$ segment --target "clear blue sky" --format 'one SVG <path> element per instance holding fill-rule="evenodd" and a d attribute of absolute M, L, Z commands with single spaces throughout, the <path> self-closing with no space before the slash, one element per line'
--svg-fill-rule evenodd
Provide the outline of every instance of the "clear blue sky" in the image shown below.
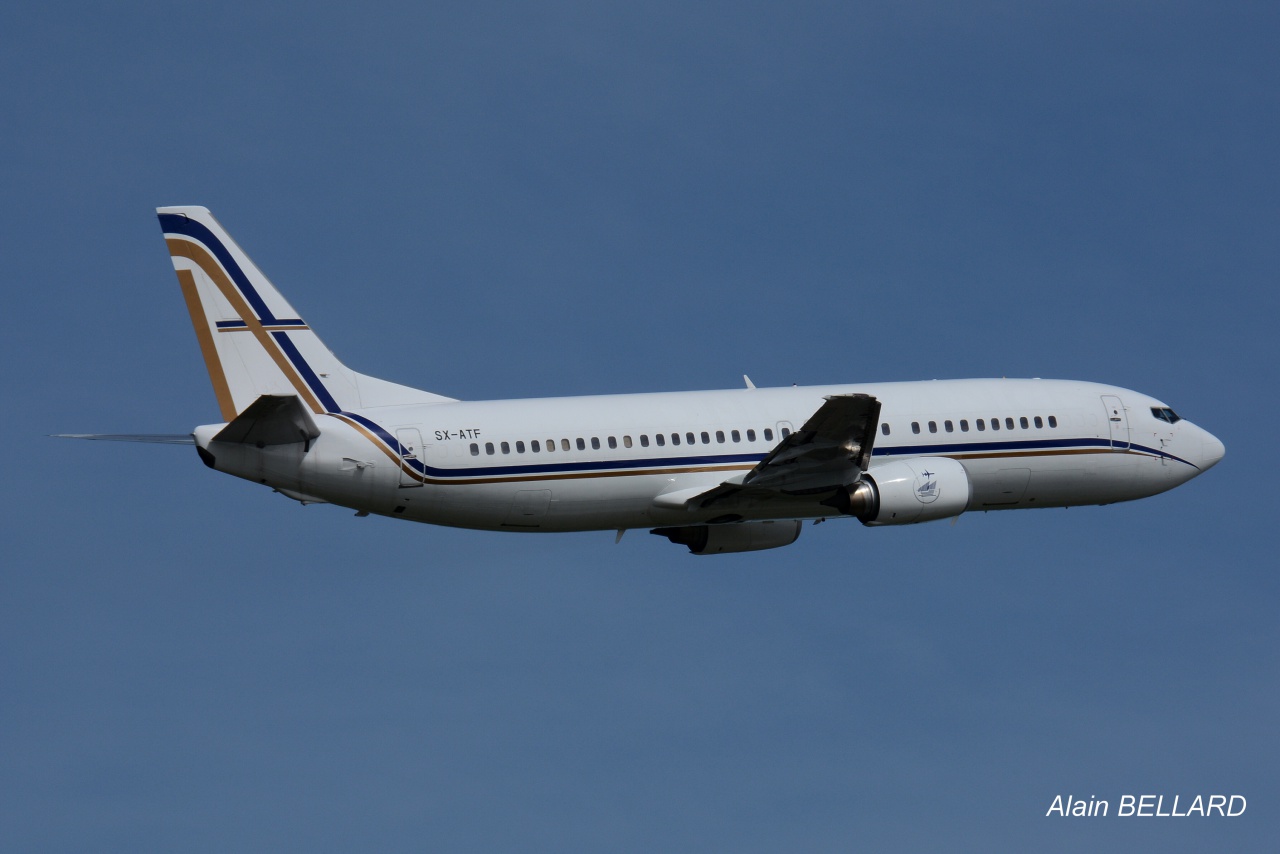
<path fill-rule="evenodd" d="M 450 850 L 454 851 L 1265 850 L 1280 833 L 1276 440 L 1280 11 L 1268 4 L 876 4 L 496 3 L 354 6 L 230 2 L 9 4 L 0 14 L 0 279 L 10 304 L 0 317 L 4 375 L 3 565 L 0 569 L 0 848 L 8 850 Z M 207 204 L 334 350 L 354 368 L 456 397 L 487 398 L 738 386 L 955 377 L 1042 376 L 1107 381 L 1156 395 L 1224 440 L 1229 454 L 1216 470 L 1171 493 L 1131 505 L 982 515 L 901 531 L 825 523 L 786 550 L 703 560 L 646 533 L 521 536 L 436 529 L 296 503 L 206 469 L 187 448 L 57 442 L 54 432 L 183 432 L 218 415 L 152 209 L 168 204 Z M 1045 819 L 1054 795 L 1243 793 L 1250 809 L 1236 820 Z"/>

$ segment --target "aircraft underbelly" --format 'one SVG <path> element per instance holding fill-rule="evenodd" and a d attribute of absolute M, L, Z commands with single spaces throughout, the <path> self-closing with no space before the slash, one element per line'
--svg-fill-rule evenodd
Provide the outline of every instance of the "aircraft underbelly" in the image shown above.
<path fill-rule="evenodd" d="M 659 485 L 653 476 L 591 478 L 461 485 L 445 484 L 430 487 L 437 500 L 430 502 L 422 521 L 462 527 L 497 530 L 560 532 L 642 527 L 652 525 L 648 510 Z"/>

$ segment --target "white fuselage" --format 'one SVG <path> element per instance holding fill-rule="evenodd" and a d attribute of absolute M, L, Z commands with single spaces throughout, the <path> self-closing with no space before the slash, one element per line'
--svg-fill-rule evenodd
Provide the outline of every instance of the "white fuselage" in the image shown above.
<path fill-rule="evenodd" d="M 271 486 L 302 501 L 325 501 L 369 512 L 441 525 L 493 530 L 566 531 L 643 528 L 711 521 L 716 512 L 689 510 L 682 499 L 744 475 L 821 406 L 828 395 L 871 394 L 882 403 L 871 468 L 906 458 L 947 457 L 962 464 L 970 482 L 969 511 L 1114 503 L 1154 495 L 1191 479 L 1221 459 L 1224 446 L 1206 431 L 1184 420 L 1163 420 L 1152 412 L 1165 407 L 1160 401 L 1131 390 L 1081 381 L 977 379 L 401 405 L 316 415 L 320 436 L 309 443 L 260 448 L 214 445 L 215 468 Z M 769 504 L 756 518 L 821 518 L 839 515 L 829 507 L 799 497 L 793 505 Z M 196 442 L 206 450 L 221 424 L 197 429 Z"/>

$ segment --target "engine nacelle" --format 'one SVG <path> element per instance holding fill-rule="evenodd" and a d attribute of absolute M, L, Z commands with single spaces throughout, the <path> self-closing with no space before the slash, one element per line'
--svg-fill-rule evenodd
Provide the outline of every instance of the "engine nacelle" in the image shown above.
<path fill-rule="evenodd" d="M 968 508 L 972 494 L 971 484 L 963 466 L 953 459 L 940 457 L 922 457 L 888 463 L 868 470 L 860 480 L 846 488 L 831 504 L 844 513 L 854 516 L 868 526 L 909 524 L 959 516 Z"/>
<path fill-rule="evenodd" d="M 653 529 L 651 533 L 667 537 L 671 542 L 688 546 L 692 554 L 701 555 L 751 551 L 775 548 L 792 544 L 797 540 L 803 524 L 797 520 L 785 521 L 761 521 L 716 525 L 696 525 Z"/>

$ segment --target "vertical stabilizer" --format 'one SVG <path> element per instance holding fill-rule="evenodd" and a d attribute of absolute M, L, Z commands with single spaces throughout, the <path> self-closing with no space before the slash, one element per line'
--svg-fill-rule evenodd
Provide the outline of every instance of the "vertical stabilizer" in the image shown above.
<path fill-rule="evenodd" d="M 397 403 L 440 402 L 448 399 L 360 375 L 343 366 L 204 206 L 158 207 L 158 216 L 224 420 L 230 422 L 262 395 L 284 396 L 295 395 L 314 413 L 337 412 Z"/>

